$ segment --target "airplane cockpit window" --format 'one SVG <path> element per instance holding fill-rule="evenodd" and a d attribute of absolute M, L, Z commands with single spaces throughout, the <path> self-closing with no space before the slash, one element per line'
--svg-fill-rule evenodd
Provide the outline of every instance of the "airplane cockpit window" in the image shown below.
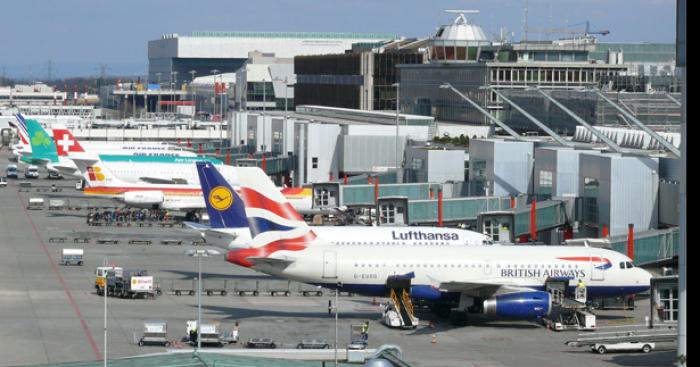
<path fill-rule="evenodd" d="M 626 268 L 625 263 L 626 262 L 621 262 L 619 263 L 620 269 L 624 269 Z"/>
<path fill-rule="evenodd" d="M 631 262 L 626 262 L 627 268 L 633 268 L 635 267 L 633 263 Z"/>

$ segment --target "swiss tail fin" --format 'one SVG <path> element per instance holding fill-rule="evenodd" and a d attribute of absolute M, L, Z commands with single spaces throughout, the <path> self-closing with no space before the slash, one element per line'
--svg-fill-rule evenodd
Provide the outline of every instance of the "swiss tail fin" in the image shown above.
<path fill-rule="evenodd" d="M 26 119 L 25 122 L 28 133 L 30 144 L 32 148 L 32 158 L 38 160 L 47 161 L 53 163 L 58 163 L 58 156 L 55 145 L 53 140 L 40 124 L 36 120 L 30 119 Z"/>
<path fill-rule="evenodd" d="M 58 156 L 66 156 L 70 153 L 86 152 L 85 151 L 78 141 L 72 134 L 68 129 L 61 128 L 59 129 L 53 129 L 53 137 L 56 145 L 57 151 Z"/>
<path fill-rule="evenodd" d="M 248 220 L 246 216 L 244 201 L 238 196 L 233 188 L 210 162 L 197 162 L 196 165 L 201 187 L 210 221 L 211 228 L 241 228 L 248 227 Z"/>

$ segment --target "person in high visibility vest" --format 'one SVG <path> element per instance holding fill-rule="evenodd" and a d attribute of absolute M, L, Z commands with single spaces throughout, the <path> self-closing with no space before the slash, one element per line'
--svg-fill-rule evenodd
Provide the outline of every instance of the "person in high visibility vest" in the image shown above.
<path fill-rule="evenodd" d="M 368 335 L 369 321 L 366 321 L 362 326 L 362 337 L 365 342 L 368 340 Z"/>

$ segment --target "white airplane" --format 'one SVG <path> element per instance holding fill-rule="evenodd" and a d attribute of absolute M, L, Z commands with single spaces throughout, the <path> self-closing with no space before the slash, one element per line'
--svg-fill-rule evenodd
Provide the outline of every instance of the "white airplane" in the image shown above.
<path fill-rule="evenodd" d="M 381 226 L 377 227 L 359 226 L 316 226 L 313 231 L 320 236 L 329 240 L 330 244 L 337 245 L 410 245 L 445 246 L 489 245 L 493 243 L 489 236 L 479 233 L 460 229 L 433 227 Z M 210 219 L 210 226 L 204 226 L 188 223 L 190 227 L 199 230 L 208 243 L 226 249 L 245 248 L 250 246 L 251 236 L 244 206 L 242 202 L 236 203 L 226 210 L 220 211 L 217 205 L 217 197 L 211 195 L 229 195 L 227 194 L 217 194 L 212 190 L 223 188 L 230 191 L 235 190 L 234 186 L 220 173 L 218 168 L 209 163 L 197 162 L 197 169 L 204 199 Z M 238 175 L 245 174 L 247 168 L 237 167 Z M 256 225 L 260 224 L 257 219 Z"/>
<path fill-rule="evenodd" d="M 651 275 L 643 269 L 635 267 L 627 256 L 611 250 L 586 247 L 547 246 L 398 246 L 394 244 L 341 246 L 331 244 L 291 211 L 284 198 L 261 170 L 251 168 L 239 174 L 239 183 L 249 219 L 252 238 L 249 248 L 230 250 L 226 254 L 227 261 L 272 275 L 296 281 L 330 287 L 370 296 L 387 296 L 391 283 L 399 280 L 409 283 L 412 298 L 432 302 L 436 307 L 451 302 L 456 303 L 460 312 L 468 310 L 499 316 L 525 319 L 544 317 L 552 310 L 552 298 L 544 289 L 548 278 L 570 279 L 569 287 L 574 287 L 579 279 L 586 283 L 588 296 L 628 295 L 649 290 Z M 241 199 L 237 194 L 222 186 L 212 188 L 209 196 L 217 209 L 222 211 Z"/>

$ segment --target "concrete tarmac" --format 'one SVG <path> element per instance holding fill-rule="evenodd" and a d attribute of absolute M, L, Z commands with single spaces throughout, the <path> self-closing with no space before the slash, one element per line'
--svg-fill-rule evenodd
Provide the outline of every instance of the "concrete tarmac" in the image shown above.
<path fill-rule="evenodd" d="M 28 365 L 100 359 L 104 354 L 103 299 L 95 294 L 93 272 L 104 260 L 127 269 L 147 269 L 165 289 L 170 279 L 186 279 L 196 274 L 196 260 L 183 254 L 199 236 L 183 228 L 90 227 L 85 224 L 86 211 L 26 211 L 28 198 L 42 195 L 33 188 L 28 192 L 18 192 L 19 179 L 10 181 L 6 188 L 0 188 L 0 366 Z M 405 359 L 414 366 L 671 366 L 674 353 L 671 346 L 662 346 L 649 354 L 626 353 L 597 355 L 584 348 L 574 348 L 563 345 L 565 341 L 575 339 L 577 332 L 552 332 L 533 322 L 494 320 L 476 317 L 472 326 L 456 327 L 424 310 L 417 312 L 422 324 L 416 330 L 397 330 L 388 328 L 379 322 L 380 309 L 371 298 L 340 296 L 339 345 L 343 348 L 350 340 L 350 325 L 371 320 L 369 346 L 374 348 L 384 344 L 397 344 L 403 349 Z M 202 296 L 203 319 L 220 321 L 224 331 L 230 330 L 235 322 L 240 322 L 240 338 L 269 337 L 284 347 L 294 348 L 301 339 L 318 338 L 334 343 L 334 318 L 328 315 L 328 300 L 333 298 L 327 290 L 322 297 L 305 297 L 295 293 L 290 296 Z M 143 319 L 163 319 L 168 321 L 168 337 L 176 341 L 185 336 L 185 321 L 197 317 L 197 296 L 177 296 L 166 292 L 154 300 L 108 298 L 107 354 L 110 359 L 166 351 L 164 347 L 135 345 L 135 339 L 141 336 Z M 211 277 L 233 280 L 270 280 L 268 276 L 224 262 L 223 255 L 203 259 L 204 278 Z M 635 311 L 598 311 L 598 327 L 643 324 L 649 301 L 639 301 Z M 84 248 L 86 263 L 82 266 L 59 266 L 61 248 Z M 59 184 L 66 193 L 75 194 L 74 181 L 49 181 L 40 179 L 32 181 L 34 185 Z M 118 238 L 122 240 L 118 245 L 95 245 L 97 238 Z M 128 239 L 153 238 L 153 245 L 128 245 Z M 159 244 L 162 238 L 182 238 L 183 246 Z M 88 244 L 74 244 L 73 239 L 88 234 L 93 240 Z M 49 237 L 67 237 L 67 243 L 50 243 Z M 242 345 L 229 345 L 223 349 L 242 348 Z M 434 328 L 427 324 L 434 319 Z"/>

